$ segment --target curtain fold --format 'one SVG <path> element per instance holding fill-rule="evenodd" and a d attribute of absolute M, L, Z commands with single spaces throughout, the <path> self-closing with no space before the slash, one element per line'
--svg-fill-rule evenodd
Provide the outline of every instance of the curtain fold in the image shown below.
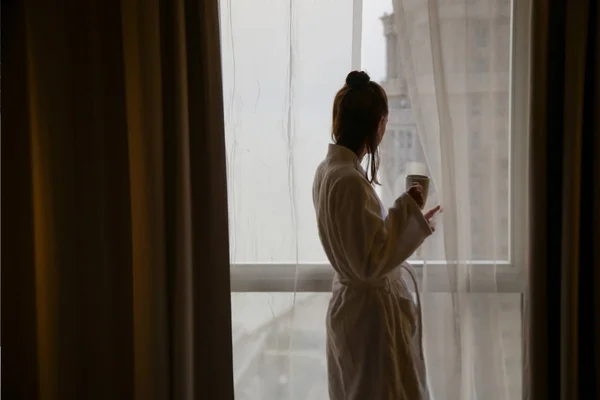
<path fill-rule="evenodd" d="M 5 105 L 2 145 L 2 255 L 3 397 L 8 398 L 73 399 L 150 399 L 233 398 L 225 167 L 217 2 L 170 1 L 66 1 L 48 2 L 31 0 L 4 4 L 3 42 Z"/>
<path fill-rule="evenodd" d="M 525 398 L 535 400 L 560 395 L 561 399 L 591 399 L 600 397 L 600 290 L 600 256 L 599 208 L 600 152 L 600 36 L 597 26 L 600 19 L 600 8 L 596 1 L 567 2 L 563 1 L 534 1 L 534 37 L 532 97 L 532 136 L 530 160 L 532 209 L 531 218 L 531 265 L 529 279 L 531 290 L 527 303 L 527 343 L 525 384 L 528 389 Z"/>
<path fill-rule="evenodd" d="M 360 68 L 361 1 L 270 0 L 266 1 L 222 0 L 220 4 L 223 84 L 225 119 L 231 263 L 236 272 L 237 292 L 231 293 L 232 309 L 235 395 L 238 400 L 291 400 L 324 399 L 328 397 L 325 351 L 325 316 L 331 293 L 313 293 L 323 289 L 309 280 L 300 288 L 301 277 L 307 277 L 321 264 L 321 275 L 330 278 L 333 274 L 320 243 L 312 200 L 312 186 L 315 169 L 324 158 L 331 139 L 331 113 L 334 96 L 352 67 Z"/>
<path fill-rule="evenodd" d="M 394 20 L 398 42 L 397 77 L 401 90 L 391 95 L 408 98 L 416 129 L 433 186 L 428 206 L 442 205 L 445 211 L 438 217 L 436 231 L 414 258 L 423 263 L 421 295 L 423 306 L 425 355 L 432 398 L 449 400 L 514 399 L 521 396 L 521 301 L 523 285 L 518 278 L 524 275 L 525 264 L 518 251 L 515 232 L 522 230 L 526 210 L 512 206 L 526 202 L 520 189 L 526 183 L 522 174 L 514 173 L 516 166 L 523 163 L 514 149 L 527 146 L 527 132 L 513 128 L 514 104 L 527 105 L 527 90 L 515 90 L 510 81 L 518 74 L 527 82 L 527 51 L 515 60 L 513 46 L 516 41 L 528 42 L 528 37 L 513 37 L 516 10 L 509 0 L 393 0 Z M 528 23 L 526 11 L 519 23 Z M 402 173 L 419 173 L 408 168 Z"/>

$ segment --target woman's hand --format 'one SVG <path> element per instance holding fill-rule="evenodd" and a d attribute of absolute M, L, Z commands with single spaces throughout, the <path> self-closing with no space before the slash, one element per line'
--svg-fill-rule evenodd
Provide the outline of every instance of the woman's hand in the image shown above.
<path fill-rule="evenodd" d="M 433 232 L 435 232 L 435 222 L 433 219 L 437 213 L 442 211 L 441 206 L 439 205 L 431 209 L 424 214 L 424 216 Z"/>
<path fill-rule="evenodd" d="M 414 185 L 410 187 L 407 191 L 408 195 L 413 198 L 413 199 L 421 210 L 424 208 L 425 204 L 425 200 L 423 196 L 423 188 L 422 186 L 418 184 L 414 184 Z"/>
<path fill-rule="evenodd" d="M 424 216 L 428 222 L 439 212 L 441 211 L 441 206 L 439 205 L 425 213 Z"/>

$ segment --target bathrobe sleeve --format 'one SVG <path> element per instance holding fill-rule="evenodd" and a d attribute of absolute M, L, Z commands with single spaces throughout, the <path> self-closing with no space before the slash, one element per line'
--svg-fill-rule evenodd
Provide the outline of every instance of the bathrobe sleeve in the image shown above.
<path fill-rule="evenodd" d="M 349 175 L 341 179 L 333 185 L 330 200 L 334 202 L 330 209 L 335 210 L 336 216 L 333 220 L 338 226 L 334 227 L 338 233 L 339 241 L 348 260 L 350 269 L 354 271 L 362 271 L 367 265 L 368 275 L 362 278 L 377 278 L 385 275 L 407 260 L 432 232 L 431 228 L 414 200 L 406 193 L 397 198 L 394 204 L 389 210 L 386 217 L 382 216 L 380 202 L 374 190 L 366 180 L 359 176 Z"/>

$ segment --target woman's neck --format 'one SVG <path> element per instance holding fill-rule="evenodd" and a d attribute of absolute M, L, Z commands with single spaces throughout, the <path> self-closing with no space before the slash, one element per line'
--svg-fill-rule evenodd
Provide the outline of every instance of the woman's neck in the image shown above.
<path fill-rule="evenodd" d="M 351 151 L 358 157 L 359 161 L 363 161 L 362 160 L 368 151 L 364 145 L 360 150 L 356 150 L 351 146 L 350 146 L 342 141 L 338 141 L 336 144 L 344 147 L 350 150 Z"/>

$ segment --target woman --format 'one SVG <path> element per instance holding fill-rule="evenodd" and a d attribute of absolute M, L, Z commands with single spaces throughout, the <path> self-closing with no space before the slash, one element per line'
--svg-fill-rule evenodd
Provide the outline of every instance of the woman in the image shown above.
<path fill-rule="evenodd" d="M 329 260 L 335 271 L 333 290 L 327 317 L 327 353 L 330 400 L 420 400 L 428 398 L 428 394 L 422 345 L 420 311 L 413 302 L 411 294 L 399 272 L 400 268 L 411 269 L 405 262 L 432 232 L 431 219 L 439 210 L 439 206 L 424 215 L 421 210 L 424 205 L 421 186 L 412 187 L 395 201 L 394 206 L 385 212 L 372 185 L 378 184 L 376 176 L 379 164 L 378 147 L 384 135 L 389 110 L 385 91 L 364 72 L 353 71 L 347 76 L 345 85 L 336 93 L 333 109 L 333 137 L 335 144 L 330 145 L 327 156 L 317 169 L 313 187 L 313 199 L 316 212 L 320 239 Z M 368 174 L 361 166 L 361 159 L 368 157 Z"/>

